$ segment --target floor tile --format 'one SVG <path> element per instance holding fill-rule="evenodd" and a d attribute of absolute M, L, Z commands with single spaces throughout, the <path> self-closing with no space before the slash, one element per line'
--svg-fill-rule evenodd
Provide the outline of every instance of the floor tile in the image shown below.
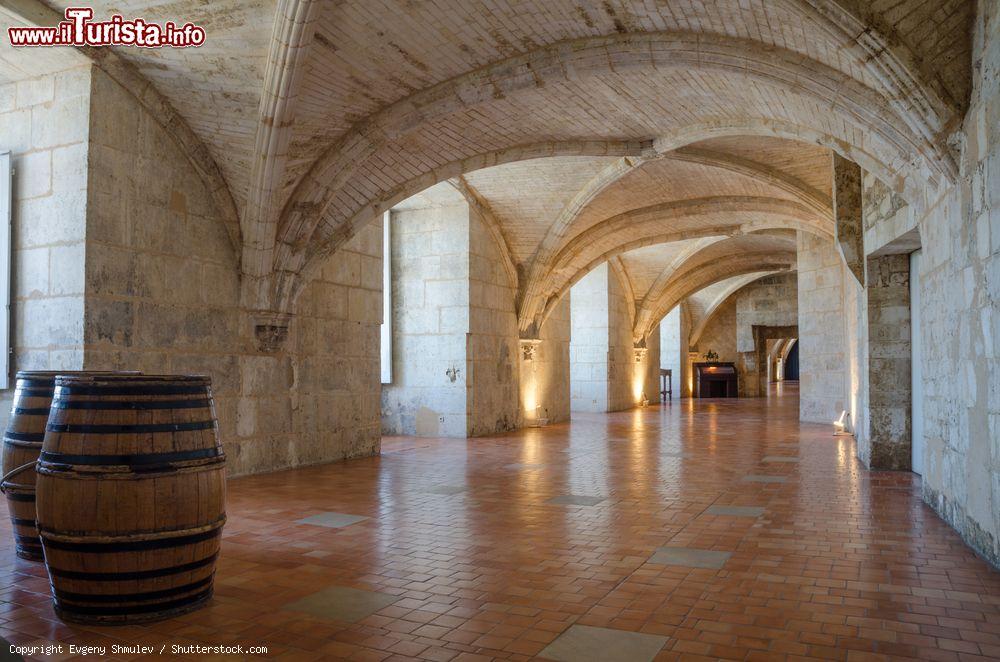
<path fill-rule="evenodd" d="M 547 500 L 545 502 L 551 504 L 566 505 L 592 506 L 604 501 L 607 497 L 568 494 L 554 497 Z"/>
<path fill-rule="evenodd" d="M 440 495 L 453 495 L 466 492 L 467 490 L 466 486 L 452 485 L 438 485 L 422 490 L 424 493 Z"/>
<path fill-rule="evenodd" d="M 505 469 L 512 470 L 537 470 L 542 469 L 546 467 L 546 465 L 542 463 L 512 463 L 504 466 Z"/>
<path fill-rule="evenodd" d="M 663 565 L 682 566 L 695 568 L 716 569 L 721 569 L 731 556 L 730 552 L 679 547 L 659 547 L 649 559 L 647 563 Z"/>
<path fill-rule="evenodd" d="M 651 662 L 668 641 L 667 637 L 606 628 L 580 625 L 573 625 L 539 653 L 539 657 L 560 662 Z"/>
<path fill-rule="evenodd" d="M 772 462 L 781 463 L 797 463 L 801 460 L 796 456 L 784 456 L 774 455 L 772 456 L 765 456 L 761 461 L 770 463 Z"/>
<path fill-rule="evenodd" d="M 302 612 L 318 617 L 347 622 L 355 622 L 365 618 L 400 600 L 399 596 L 345 587 L 334 586 L 317 592 L 284 606 L 282 610 Z"/>
<path fill-rule="evenodd" d="M 215 577 L 215 598 L 203 609 L 186 616 L 120 628 L 88 628 L 59 621 L 51 607 L 51 588 L 43 565 L 13 558 L 9 517 L 0 520 L 0 637 L 19 644 L 46 641 L 104 644 L 236 643 L 268 646 L 271 655 L 285 659 L 525 661 L 550 645 L 573 624 L 668 636 L 660 660 L 744 658 L 746 641 L 777 658 L 847 658 L 849 651 L 958 662 L 958 654 L 978 647 L 980 659 L 999 659 L 993 624 L 1000 622 L 1000 573 L 970 552 L 959 535 L 921 501 L 920 478 L 909 472 L 867 472 L 857 460 L 852 437 L 831 438 L 828 426 L 800 422 L 798 397 L 788 383 L 768 398 L 675 402 L 675 406 L 601 414 L 574 414 L 572 422 L 478 439 L 384 437 L 381 455 L 228 480 L 227 515 Z M 315 514 L 335 525 L 357 520 L 363 512 L 372 519 L 343 529 L 296 524 L 295 519 Z M 598 506 L 545 505 L 546 499 L 574 496 L 606 496 Z M 717 508 L 765 508 L 762 518 L 708 515 Z M 788 486 L 741 482 L 745 474 L 766 475 L 768 471 L 787 479 Z M 761 464 L 761 457 L 801 457 L 800 464 Z M 584 648 L 611 662 L 622 658 L 590 642 Z M 349 520 L 333 517 L 330 508 L 351 515 Z"/>
<path fill-rule="evenodd" d="M 746 482 L 769 483 L 788 483 L 788 478 L 784 476 L 764 475 L 751 474 L 743 477 L 742 481 Z"/>
<path fill-rule="evenodd" d="M 764 511 L 764 507 L 747 506 L 711 505 L 705 512 L 709 515 L 724 516 L 747 517 L 758 517 L 762 515 Z"/>
<path fill-rule="evenodd" d="M 331 512 L 324 512 L 298 520 L 295 523 L 334 528 L 341 528 L 369 519 L 368 517 L 343 513 Z"/>

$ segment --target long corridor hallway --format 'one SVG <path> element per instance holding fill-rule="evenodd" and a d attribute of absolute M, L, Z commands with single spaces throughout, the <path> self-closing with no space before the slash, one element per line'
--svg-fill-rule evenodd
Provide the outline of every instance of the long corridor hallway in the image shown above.
<path fill-rule="evenodd" d="M 206 610 L 156 624 L 109 628 L 63 625 L 53 615 L 44 567 L 7 556 L 1 571 L 6 612 L 0 614 L 1 636 L 20 645 L 55 640 L 104 645 L 127 643 L 267 646 L 268 655 L 299 659 L 523 660 L 535 656 L 554 660 L 791 659 L 853 659 L 860 653 L 928 660 L 1000 659 L 1000 580 L 920 498 L 918 477 L 908 472 L 866 472 L 854 457 L 853 438 L 831 436 L 831 426 L 799 423 L 796 385 L 785 382 L 782 393 L 759 399 L 689 400 L 613 414 L 584 414 L 568 423 L 475 440 L 386 438 L 381 456 L 233 480 L 214 601 Z"/>

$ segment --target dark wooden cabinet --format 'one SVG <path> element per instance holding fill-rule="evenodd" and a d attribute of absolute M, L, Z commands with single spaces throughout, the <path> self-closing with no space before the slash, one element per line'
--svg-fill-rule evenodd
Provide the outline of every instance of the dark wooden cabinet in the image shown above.
<path fill-rule="evenodd" d="M 694 376 L 694 397 L 703 398 L 738 398 L 738 374 L 734 363 L 713 363 L 701 362 L 693 364 Z"/>

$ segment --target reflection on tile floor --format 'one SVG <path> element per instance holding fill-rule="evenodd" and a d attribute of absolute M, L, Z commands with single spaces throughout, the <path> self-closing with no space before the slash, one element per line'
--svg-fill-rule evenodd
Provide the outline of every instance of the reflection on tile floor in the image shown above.
<path fill-rule="evenodd" d="M 573 422 L 474 440 L 393 438 L 383 441 L 384 455 L 229 481 L 228 514 L 212 603 L 203 610 L 163 622 L 114 628 L 63 624 L 53 614 L 44 567 L 13 557 L 8 520 L 0 524 L 0 637 L 15 642 L 267 645 L 271 657 L 294 660 L 501 660 L 522 661 L 539 655 L 558 639 L 553 655 L 571 645 L 580 626 L 651 635 L 663 641 L 655 660 L 902 660 L 969 662 L 1000 659 L 1000 573 L 990 569 L 920 499 L 920 478 L 905 472 L 866 472 L 854 457 L 853 439 L 832 436 L 828 425 L 798 423 L 798 399 L 784 396 L 753 400 L 677 401 L 668 406 L 574 417 Z M 663 547 L 730 553 L 722 568 L 663 564 Z M 318 513 L 348 513 L 368 520 L 338 529 L 297 523 Z M 797 456 L 801 462 L 768 464 L 766 474 L 787 478 L 785 485 L 742 481 L 769 456 Z M 554 506 L 545 502 L 558 495 L 602 495 L 606 499 L 592 506 Z M 392 596 L 392 605 L 335 598 L 343 589 Z M 765 508 L 761 517 L 712 515 L 711 506 Z M 378 610 L 352 621 L 346 609 L 354 603 Z M 465 486 L 460 497 L 428 493 L 440 486 Z M 529 471 L 507 471 L 510 464 L 537 467 Z M 587 650 L 601 651 L 591 637 Z"/>

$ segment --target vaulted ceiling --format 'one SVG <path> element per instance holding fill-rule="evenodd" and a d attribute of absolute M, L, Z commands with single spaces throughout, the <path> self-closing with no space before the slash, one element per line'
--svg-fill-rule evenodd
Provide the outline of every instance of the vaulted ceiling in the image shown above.
<path fill-rule="evenodd" d="M 552 298 L 589 262 L 713 224 L 753 228 L 810 226 L 820 232 L 829 202 L 828 176 L 817 166 L 825 149 L 833 149 L 875 173 L 904 196 L 923 196 L 928 179 L 953 179 L 957 163 L 948 139 L 968 100 L 970 73 L 969 27 L 974 4 L 963 0 L 705 0 L 694 2 L 543 0 L 412 2 L 401 0 L 212 0 L 96 0 L 95 13 L 199 23 L 208 32 L 205 46 L 187 49 L 92 49 L 85 54 L 157 109 L 206 181 L 241 253 L 245 281 L 256 283 L 247 306 L 287 311 L 312 272 L 355 231 L 381 212 L 438 182 L 463 175 L 504 221 L 511 255 L 522 270 L 522 326 L 534 324 Z M 70 1 L 0 0 L 2 21 L 51 25 Z M 0 53 L 0 76 L 14 77 L 30 67 L 8 48 Z M 622 245 L 619 228 L 631 224 L 644 226 L 631 245 Z M 538 196 L 516 194 L 503 183 L 517 181 Z M 575 237 L 587 242 L 588 251 L 564 250 Z M 150 100 L 141 81 L 150 82 L 157 98 Z M 800 141 L 794 150 L 778 137 Z"/>

